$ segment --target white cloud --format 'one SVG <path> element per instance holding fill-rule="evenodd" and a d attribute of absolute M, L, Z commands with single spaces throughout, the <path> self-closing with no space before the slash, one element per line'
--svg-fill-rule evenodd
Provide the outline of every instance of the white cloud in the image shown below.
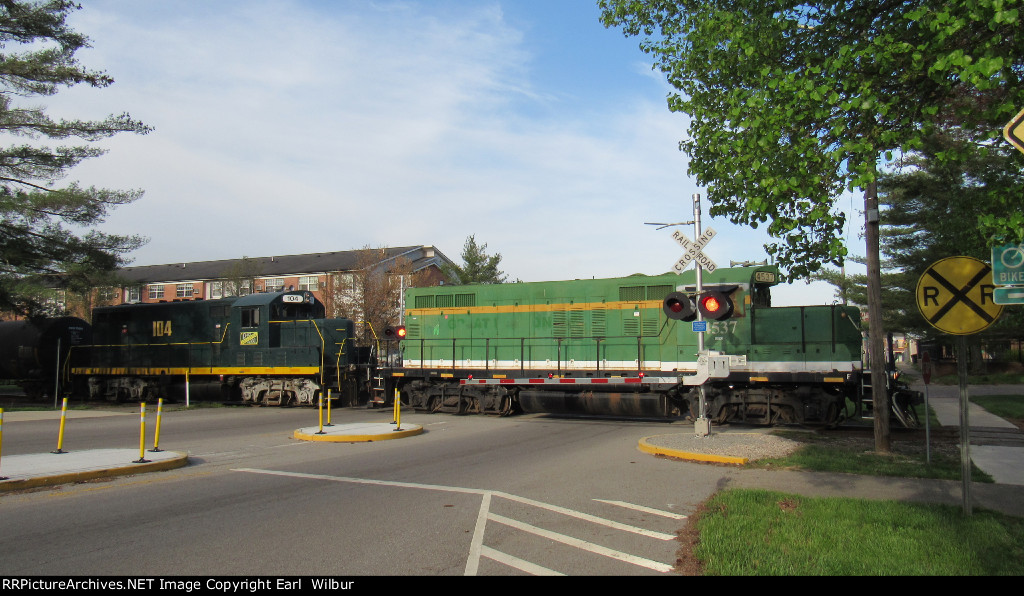
<path fill-rule="evenodd" d="M 94 48 L 78 55 L 85 66 L 108 71 L 118 82 L 107 90 L 74 89 L 53 99 L 51 112 L 91 118 L 126 110 L 157 129 L 148 136 L 121 136 L 103 143 L 111 152 L 78 168 L 73 177 L 98 186 L 146 189 L 144 198 L 113 213 L 104 230 L 150 236 L 150 243 L 135 253 L 136 264 L 146 264 L 353 249 L 365 246 L 433 244 L 456 261 L 468 234 L 503 256 L 502 266 L 511 279 L 535 280 L 615 276 L 668 271 L 680 252 L 667 231 L 643 225 L 645 221 L 680 221 L 692 218 L 691 194 L 700 191 L 686 175 L 686 160 L 676 147 L 687 126 L 683 116 L 667 112 L 665 80 L 651 70 L 638 50 L 601 65 L 584 89 L 552 85 L 550 75 L 561 55 L 556 49 L 539 50 L 505 14 L 499 2 L 424 2 L 330 3 L 295 1 L 289 2 L 146 3 L 94 2 L 74 15 L 73 25 L 92 39 Z M 723 267 L 731 260 L 764 259 L 764 234 L 709 218 L 704 204 L 704 222 L 720 232 L 708 252 Z M 610 43 L 621 44 L 621 32 L 604 30 Z M 572 24 L 586 30 L 602 26 L 595 20 Z"/>

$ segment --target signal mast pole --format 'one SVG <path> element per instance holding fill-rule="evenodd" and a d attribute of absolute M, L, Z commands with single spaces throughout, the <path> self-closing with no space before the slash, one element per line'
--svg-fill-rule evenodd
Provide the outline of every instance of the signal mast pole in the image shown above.
<path fill-rule="evenodd" d="M 708 436 L 711 432 L 711 425 L 706 416 L 706 399 L 703 383 L 698 389 L 699 396 L 698 405 L 698 418 L 694 424 L 695 435 L 701 437 Z M 701 219 L 700 194 L 695 192 L 692 196 L 693 200 L 695 235 L 695 239 L 700 239 L 702 234 Z M 698 297 L 703 294 L 703 268 L 697 259 L 695 265 L 696 292 Z M 705 335 L 703 331 L 697 331 L 698 347 L 698 360 L 705 352 Z M 701 310 L 697 307 L 697 322 L 703 321 Z"/>
<path fill-rule="evenodd" d="M 695 235 L 695 239 L 701 238 L 702 233 L 701 222 L 700 193 L 694 193 L 692 196 L 693 200 Z M 696 291 L 698 297 L 703 293 L 703 286 L 702 273 L 703 269 L 699 261 L 695 261 Z M 698 356 L 705 351 L 704 333 L 698 331 Z M 702 390 L 701 401 L 701 409 L 700 416 L 704 418 L 704 407 L 703 392 Z M 703 317 L 699 307 L 697 310 L 697 321 L 702 321 Z"/>

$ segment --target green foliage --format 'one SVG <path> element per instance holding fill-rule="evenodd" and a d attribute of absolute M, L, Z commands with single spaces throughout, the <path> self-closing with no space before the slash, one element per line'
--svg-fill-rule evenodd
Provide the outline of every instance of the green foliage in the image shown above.
<path fill-rule="evenodd" d="M 927 268 L 941 259 L 952 256 L 971 256 L 987 262 L 991 256 L 992 239 L 977 225 L 971 225 L 980 212 L 988 216 L 1010 218 L 1021 207 L 1006 200 L 1024 186 L 1024 158 L 1007 143 L 979 146 L 970 141 L 962 129 L 951 127 L 924 138 L 922 147 L 879 174 L 879 203 L 882 210 L 880 237 L 884 268 L 882 288 L 884 327 L 922 337 L 941 335 L 925 321 L 917 309 L 916 286 Z M 1024 332 L 1024 311 L 1008 307 L 999 321 L 975 338 L 982 340 L 994 337 L 1020 337 Z M 823 270 L 817 277 L 840 287 L 842 283 L 853 284 L 848 293 L 852 303 L 866 306 L 865 276 L 843 277 L 834 270 Z M 962 157 L 955 162 L 942 160 L 939 155 L 956 153 Z"/>
<path fill-rule="evenodd" d="M 460 285 L 473 284 L 487 284 L 504 283 L 507 277 L 497 268 L 502 258 L 500 254 L 489 256 L 486 252 L 487 244 L 478 245 L 475 239 L 475 235 L 471 235 L 466 239 L 461 256 L 463 263 L 462 267 L 456 265 L 443 267 L 442 270 L 452 283 Z"/>
<path fill-rule="evenodd" d="M 997 141 L 1003 125 L 1024 105 L 1024 87 L 1019 83 L 1024 67 L 1024 36 L 1019 35 L 1018 0 L 981 0 L 977 2 L 834 0 L 807 3 L 778 0 L 701 1 L 695 0 L 599 0 L 605 26 L 621 26 L 625 34 L 645 36 L 641 45 L 677 91 L 669 96 L 669 109 L 690 115 L 689 134 L 679 145 L 690 156 L 689 171 L 707 189 L 711 213 L 754 228 L 763 224 L 778 242 L 765 247 L 793 279 L 811 275 L 824 264 L 842 265 L 847 255 L 844 239 L 847 217 L 837 201 L 844 193 L 876 182 L 879 158 L 921 149 L 940 125 L 957 124 L 975 145 Z M 1004 210 L 998 213 L 980 213 L 971 219 L 986 234 L 1024 235 L 1020 214 Z M 942 161 L 961 161 L 963 147 L 954 147 L 938 156 Z"/>
<path fill-rule="evenodd" d="M 102 222 L 110 209 L 136 200 L 143 194 L 139 190 L 119 191 L 83 186 L 73 182 L 57 187 L 57 182 L 83 160 L 104 154 L 103 150 L 90 146 L 46 146 L 30 142 L 0 148 L 0 310 L 30 315 L 41 311 L 58 278 L 63 288 L 81 293 L 110 280 L 112 272 L 125 262 L 123 255 L 144 243 L 141 237 L 105 234 L 95 230 L 76 235 L 71 227 L 90 227 Z M 36 97 L 54 95 L 60 88 L 83 83 L 95 87 L 105 87 L 114 81 L 104 73 L 87 70 L 77 63 L 74 54 L 88 45 L 88 38 L 68 28 L 64 20 L 79 6 L 69 1 L 25 2 L 1 0 L 0 9 L 0 131 L 32 141 L 75 139 L 89 142 L 105 139 L 121 132 L 147 133 L 151 129 L 124 114 L 97 121 L 51 119 L 36 103 Z M 22 106 L 15 103 L 16 98 L 31 99 L 32 105 Z"/>

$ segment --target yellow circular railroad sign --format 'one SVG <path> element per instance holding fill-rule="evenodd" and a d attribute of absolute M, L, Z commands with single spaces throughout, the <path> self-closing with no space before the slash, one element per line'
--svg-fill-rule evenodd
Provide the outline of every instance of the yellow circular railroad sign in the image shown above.
<path fill-rule="evenodd" d="M 991 265 L 974 257 L 958 256 L 943 259 L 931 265 L 922 276 L 917 284 L 916 297 L 918 308 L 926 320 L 937 329 L 949 334 L 964 335 L 976 333 L 985 329 L 999 317 L 1003 307 L 993 301 L 994 286 Z"/>

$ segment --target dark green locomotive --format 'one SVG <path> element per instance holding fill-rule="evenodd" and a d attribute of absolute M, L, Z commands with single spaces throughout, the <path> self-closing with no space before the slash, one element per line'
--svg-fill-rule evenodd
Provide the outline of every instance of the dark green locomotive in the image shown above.
<path fill-rule="evenodd" d="M 856 307 L 838 306 L 772 307 L 770 289 L 780 281 L 777 267 L 723 268 L 703 275 L 701 295 L 697 295 L 695 273 L 572 281 L 414 288 L 406 292 L 404 367 L 391 371 L 394 384 L 410 404 L 428 411 L 511 413 L 517 411 L 671 417 L 696 414 L 702 391 L 708 418 L 720 422 L 833 424 L 841 419 L 848 399 L 855 400 L 861 392 L 862 373 L 860 313 Z"/>
<path fill-rule="evenodd" d="M 212 300 L 111 306 L 93 309 L 93 345 L 77 347 L 71 354 L 71 377 L 87 380 L 90 398 L 141 401 L 158 397 L 235 400 L 267 405 L 312 405 L 331 388 L 342 405 L 355 405 L 366 374 L 366 366 L 356 366 L 367 359 L 352 343 L 354 331 L 351 319 L 326 319 L 324 305 L 307 291 L 286 291 Z"/>

